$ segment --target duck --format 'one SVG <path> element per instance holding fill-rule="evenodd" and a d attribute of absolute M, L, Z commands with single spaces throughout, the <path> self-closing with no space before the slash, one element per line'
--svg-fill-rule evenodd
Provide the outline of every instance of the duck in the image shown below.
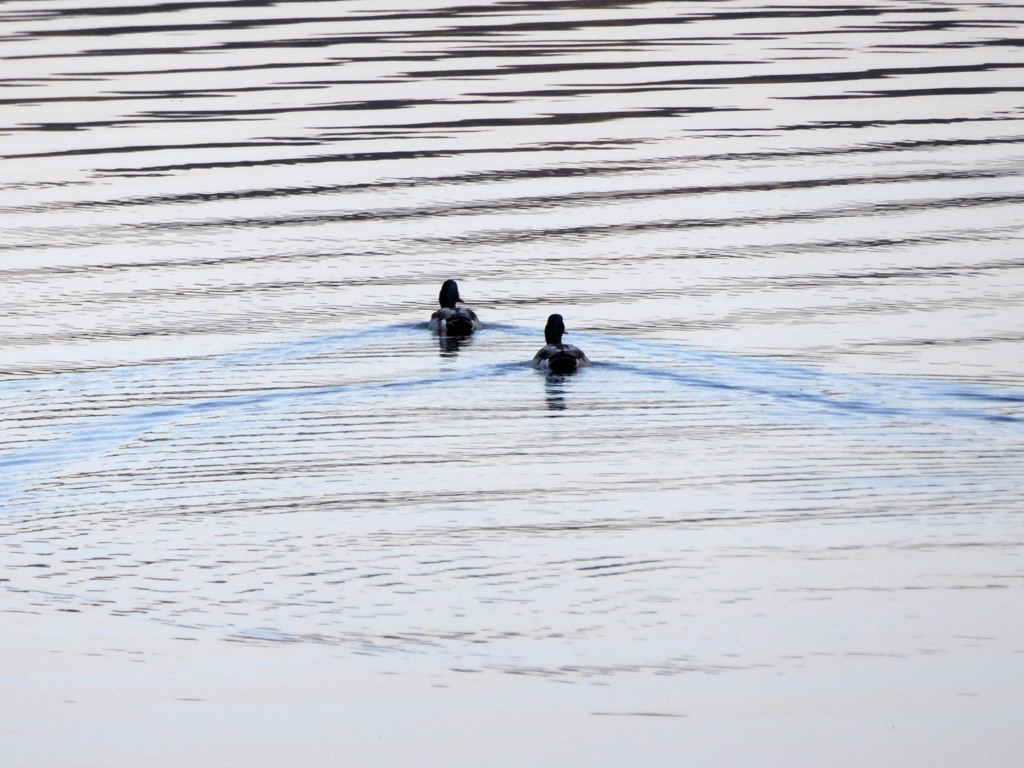
<path fill-rule="evenodd" d="M 442 336 L 467 336 L 483 327 L 475 312 L 467 307 L 456 307 L 456 302 L 462 302 L 456 280 L 448 279 L 442 285 L 439 296 L 440 309 L 432 314 L 429 324 L 429 330 Z"/>
<path fill-rule="evenodd" d="M 574 345 L 562 343 L 562 337 L 566 332 L 563 317 L 559 314 L 551 314 L 548 319 L 544 330 L 546 344 L 537 353 L 531 363 L 532 367 L 539 369 L 546 369 L 553 373 L 562 374 L 571 373 L 579 367 L 591 366 L 591 362 L 583 351 Z"/>

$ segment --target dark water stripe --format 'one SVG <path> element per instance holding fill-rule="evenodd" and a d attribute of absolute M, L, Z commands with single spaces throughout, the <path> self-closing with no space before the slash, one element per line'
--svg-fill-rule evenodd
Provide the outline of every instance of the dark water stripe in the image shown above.
<path fill-rule="evenodd" d="M 871 204 L 861 204 L 807 211 L 714 219 L 704 218 L 671 219 L 647 222 L 630 222 L 546 228 L 537 227 L 469 232 L 459 235 L 425 238 L 412 238 L 412 242 L 456 246 L 595 238 L 600 237 L 614 237 L 645 232 L 662 232 L 727 228 L 769 224 L 781 224 L 888 215 L 934 210 L 980 208 L 1024 203 L 1024 194 L 999 194 L 964 198 L 934 198 L 923 201 L 902 201 Z"/>
<path fill-rule="evenodd" d="M 111 209 L 152 205 L 205 203 L 232 200 L 269 199 L 299 196 L 315 196 L 354 192 L 420 188 L 426 185 L 449 186 L 483 185 L 520 180 L 555 179 L 649 173 L 653 170 L 664 167 L 664 158 L 653 161 L 619 159 L 575 165 L 543 166 L 528 168 L 508 168 L 495 171 L 478 171 L 459 174 L 428 176 L 407 176 L 403 178 L 374 181 L 304 186 L 246 189 L 212 192 L 196 192 L 127 197 L 99 201 L 89 200 L 76 200 L 20 206 L 8 206 L 0 208 L 0 212 Z M 624 142 L 609 140 L 603 146 L 617 145 Z"/>
<path fill-rule="evenodd" d="M 894 88 L 890 90 L 879 90 L 854 93 L 780 96 L 776 98 L 792 100 L 838 100 L 888 98 L 940 97 L 956 96 L 987 95 L 1002 93 L 1013 93 L 1024 92 L 1024 87 L 1010 86 L 991 86 L 961 87 L 945 86 L 947 87 L 907 89 Z"/>
<path fill-rule="evenodd" d="M 435 19 L 444 20 L 459 18 L 558 10 L 582 10 L 578 4 L 565 4 L 546 0 L 542 2 L 501 2 L 488 5 L 453 5 L 431 10 L 397 12 L 393 11 L 353 14 L 346 16 L 313 16 L 282 19 L 254 19 L 219 22 L 214 25 L 190 25 L 190 29 L 228 29 L 266 27 L 300 24 L 317 24 Z M 254 10 L 279 6 L 281 0 L 217 0 L 209 2 L 173 2 L 115 7 L 62 8 L 58 10 L 26 11 L 0 14 L 0 19 L 10 18 L 21 21 L 54 20 L 62 19 L 119 16 L 139 17 L 154 14 L 164 14 L 195 10 L 207 10 L 215 8 Z M 46 31 L 51 35 L 108 35 L 120 33 L 127 29 L 131 33 L 142 31 L 166 31 L 172 27 L 149 25 L 124 26 L 119 25 L 112 27 L 91 27 Z M 653 4 L 654 0 L 589 0 L 583 10 L 611 7 L 617 9 L 648 4 Z M 314 3 L 336 3 L 336 0 L 303 0 L 302 5 Z M 183 29 L 183 25 L 173 29 Z"/>
<path fill-rule="evenodd" d="M 1007 123 L 1011 125 L 1016 122 L 1024 121 L 1024 117 L 1015 117 L 1011 115 L 1003 114 L 998 115 L 963 117 L 907 118 L 892 119 L 880 117 L 855 120 L 827 120 L 772 126 L 771 131 L 813 131 L 837 129 L 871 129 L 900 126 L 950 126 L 971 123 Z M 762 132 L 766 129 L 731 128 L 730 131 Z"/>
<path fill-rule="evenodd" d="M 493 66 L 473 69 L 466 68 L 439 70 L 410 70 L 402 73 L 402 79 L 429 81 L 439 79 L 491 78 L 512 75 L 552 74 L 573 72 L 606 71 L 613 72 L 622 70 L 696 67 L 722 67 L 758 65 L 763 62 L 751 60 L 686 59 L 671 60 L 650 59 L 645 61 L 593 62 L 554 62 L 541 64 L 527 63 L 497 63 Z M 653 81 L 654 85 L 678 85 L 702 82 L 699 78 L 692 81 Z M 519 94 L 516 89 L 486 94 L 490 95 L 505 96 Z M 488 55 L 490 51 L 481 51 L 479 55 Z M 523 52 L 513 54 L 521 56 Z M 574 46 L 572 50 L 578 53 Z"/>
<path fill-rule="evenodd" d="M 631 87 L 658 86 L 701 86 L 801 84 L 828 82 L 868 81 L 920 75 L 991 72 L 1024 68 L 1024 63 L 1013 61 L 956 65 L 878 68 L 838 71 L 778 73 L 719 77 L 699 77 L 683 79 L 655 80 L 627 84 Z M 475 76 L 511 75 L 581 71 L 614 71 L 620 69 L 638 69 L 693 66 L 710 67 L 763 65 L 764 62 L 753 61 L 683 60 L 667 61 L 659 59 L 653 61 L 612 63 L 592 62 L 567 62 L 544 64 L 497 64 L 491 68 L 475 70 L 421 70 L 404 73 L 411 79 L 424 79 Z M 513 89 L 486 93 L 486 95 L 508 96 L 520 93 Z"/>
<path fill-rule="evenodd" d="M 454 146 L 443 149 L 337 153 L 291 158 L 271 158 L 252 160 L 190 162 L 133 167 L 108 167 L 95 169 L 96 173 L 114 175 L 129 173 L 163 173 L 176 171 L 311 165 L 329 163 L 430 159 L 476 155 L 545 153 L 574 147 L 573 141 L 565 141 L 556 146 L 542 144 L 517 147 L 458 148 Z M 1008 146 L 1024 144 L 1024 136 L 998 136 L 978 138 L 902 140 L 850 146 L 753 152 L 747 151 L 692 156 L 691 160 L 706 162 L 840 156 L 962 147 L 987 146 Z M 115 147 L 7 155 L 0 159 L 22 159 L 79 155 L 97 155 L 191 149 L 193 145 L 154 145 L 138 147 Z M 197 148 L 212 148 L 250 146 L 273 146 L 275 142 L 241 142 L 233 144 L 198 144 Z M 578 144 L 581 148 L 594 145 L 585 141 Z M 304 142 L 296 140 L 294 146 L 305 146 Z M 679 162 L 685 158 L 675 157 L 674 161 Z"/>
<path fill-rule="evenodd" d="M 996 47 L 1015 48 L 1024 47 L 1024 37 L 1019 38 L 989 38 L 977 41 L 947 41 L 932 43 L 922 43 L 918 44 L 908 43 L 885 45 L 879 45 L 878 48 L 886 48 L 900 50 L 930 50 L 963 49 L 996 48 Z"/>
<path fill-rule="evenodd" d="M 359 102 L 340 102 L 299 106 L 204 110 L 147 110 L 135 116 L 110 118 L 106 120 L 26 123 L 0 129 L 7 133 L 42 131 L 82 131 L 99 128 L 123 127 L 135 127 L 159 123 L 174 123 L 236 121 L 250 118 L 299 113 L 338 112 L 354 112 L 365 111 L 382 112 L 434 105 L 464 105 L 488 103 L 480 100 L 464 99 L 430 100 L 416 99 L 391 99 Z M 263 146 L 304 146 L 315 142 L 285 139 L 263 144 Z M 260 142 L 245 142 L 238 146 L 260 147 Z M 283 91 L 289 88 L 268 87 L 256 90 Z M 180 97 L 172 95 L 165 98 L 173 99 L 199 97 Z M 229 96 L 233 93 L 224 92 L 216 95 Z M 151 100 L 152 96 L 139 98 Z M 241 87 L 238 92 L 246 92 Z"/>
<path fill-rule="evenodd" d="M 397 30 L 368 37 L 356 37 L 361 42 L 380 42 L 397 39 L 442 37 L 473 38 L 529 32 L 561 32 L 608 28 L 631 28 L 649 26 L 679 26 L 710 21 L 745 21 L 771 19 L 824 19 L 874 17 L 890 15 L 934 15 L 953 12 L 948 8 L 890 7 L 872 8 L 849 6 L 844 8 L 807 6 L 802 8 L 681 14 L 665 16 L 619 16 L 607 18 L 586 17 L 565 19 L 548 18 L 536 21 L 511 21 L 501 24 L 455 24 L 439 29 Z M 33 30 L 32 37 L 87 36 L 112 36 L 128 34 L 247 29 L 315 24 L 322 27 L 334 24 L 433 19 L 449 21 L 463 16 L 478 17 L 477 6 L 462 12 L 456 7 L 426 11 L 326 17 L 317 16 L 268 19 L 222 19 L 214 24 L 157 24 Z M 208 50 L 289 46 L 327 46 L 352 41 L 353 37 L 342 35 L 326 35 L 317 39 L 276 40 L 223 43 L 213 46 L 185 46 L 165 51 L 177 53 L 200 53 Z M 575 4 L 562 7 L 545 2 L 525 7 L 523 3 L 499 4 L 490 12 L 503 15 L 527 11 L 590 10 L 590 6 Z M 917 30 L 976 26 L 962 19 L 914 25 Z M 188 10 L 186 6 L 167 7 L 168 11 Z M 81 10 L 76 15 L 88 15 L 89 11 Z M 906 30 L 909 25 L 901 25 L 898 30 Z M 140 15 L 136 11 L 126 15 Z M 197 4 L 195 8 L 208 7 Z"/>
<path fill-rule="evenodd" d="M 116 5 L 70 6 L 66 5 L 51 9 L 24 10 L 13 12 L 8 11 L 0 12 L 0 18 L 13 18 L 19 20 L 46 20 L 112 16 L 139 16 L 149 14 L 159 14 L 195 10 L 205 10 L 219 8 L 243 8 L 250 9 L 269 8 L 278 5 L 281 0 L 203 0 L 195 2 L 164 2 Z M 302 0 L 311 3 L 331 2 L 334 0 Z"/>
<path fill-rule="evenodd" d="M 82 100 L 90 103 L 131 101 L 200 99 L 226 98 L 235 94 L 303 90 L 317 90 L 318 86 L 296 84 L 264 85 L 262 86 L 233 86 L 229 88 L 195 88 L 174 90 L 130 91 L 118 91 L 101 94 L 92 95 Z M 61 104 L 74 100 L 64 96 L 41 96 L 37 97 L 0 99 L 0 106 L 25 106 L 54 103 Z M 97 125 L 107 125 L 113 122 L 86 122 L 75 123 L 83 127 Z M 12 126 L 4 127 L 3 131 L 26 130 L 24 123 Z M 425 101 L 421 103 L 436 103 Z"/>
<path fill-rule="evenodd" d="M 339 162 L 362 162 L 380 160 L 404 160 L 429 159 L 473 155 L 549 152 L 556 148 L 548 144 L 530 147 L 498 147 L 471 149 L 453 147 L 444 149 L 422 150 L 399 150 L 343 153 L 292 158 L 271 158 L 254 160 L 195 162 L 183 164 L 130 168 L 98 168 L 95 172 L 110 174 L 135 173 L 160 173 L 173 171 L 224 168 L 303 165 Z M 117 154 L 148 154 L 166 151 L 249 148 L 256 149 L 280 146 L 292 147 L 323 146 L 324 141 L 308 138 L 281 138 L 272 140 L 247 140 L 231 142 L 202 142 L 183 144 L 130 145 L 117 147 L 84 148 L 33 153 L 13 154 L 0 156 L 3 160 Z M 583 141 L 580 146 L 592 146 L 591 142 Z M 568 141 L 562 145 L 567 148 L 573 145 Z"/>

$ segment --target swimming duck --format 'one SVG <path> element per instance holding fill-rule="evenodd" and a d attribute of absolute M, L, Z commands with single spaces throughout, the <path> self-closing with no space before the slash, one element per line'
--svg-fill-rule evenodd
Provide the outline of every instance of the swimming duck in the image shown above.
<path fill-rule="evenodd" d="M 439 301 L 441 308 L 432 314 L 429 324 L 429 330 L 443 336 L 466 336 L 481 328 L 482 324 L 473 310 L 466 307 L 456 307 L 456 303 L 461 301 L 457 284 L 454 280 L 449 279 L 444 282 L 439 294 Z"/>
<path fill-rule="evenodd" d="M 548 319 L 545 329 L 545 337 L 546 345 L 538 351 L 531 364 L 534 368 L 547 369 L 554 373 L 562 374 L 574 372 L 577 367 L 589 366 L 591 363 L 582 350 L 570 344 L 562 344 L 562 336 L 566 332 L 563 317 L 559 314 L 551 314 Z"/>

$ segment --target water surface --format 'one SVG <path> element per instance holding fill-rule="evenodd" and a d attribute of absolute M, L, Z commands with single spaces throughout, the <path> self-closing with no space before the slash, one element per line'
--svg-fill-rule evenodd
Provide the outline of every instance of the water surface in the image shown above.
<path fill-rule="evenodd" d="M 101 765 L 135 764 L 156 745 L 171 764 L 336 760 L 347 753 L 366 766 L 417 756 L 425 763 L 555 761 L 657 765 L 682 748 L 711 766 L 750 763 L 758 738 L 781 763 L 939 765 L 944 759 L 1013 765 L 1024 684 L 1021 610 L 1024 411 L 1022 344 L 1024 149 L 1020 6 L 1010 2 L 787 5 L 753 2 L 481 3 L 198 2 L 108 5 L 45 0 L 0 6 L 0 272 L 3 586 L 0 607 L 12 622 L 5 700 L 18 765 L 51 765 L 89 744 Z M 563 378 L 530 369 L 548 313 L 559 311 L 595 366 Z M 437 340 L 425 328 L 442 280 L 454 276 L 486 328 L 461 344 Z M 518 739 L 463 737 L 444 753 L 433 718 Z M 45 741 L 45 721 L 71 711 L 64 741 Z M 98 740 L 111 717 L 138 735 Z M 164 723 L 197 729 L 194 743 L 180 743 Z M 318 718 L 326 711 L 350 712 L 344 726 Z M 285 732 L 280 710 L 306 724 Z"/>

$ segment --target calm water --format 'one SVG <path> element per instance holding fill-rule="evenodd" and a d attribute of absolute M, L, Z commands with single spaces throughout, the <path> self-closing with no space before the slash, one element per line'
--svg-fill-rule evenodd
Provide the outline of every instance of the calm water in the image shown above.
<path fill-rule="evenodd" d="M 9 643 L 5 711 L 30 703 L 64 718 L 78 668 L 40 683 L 46 652 L 101 656 L 129 644 L 150 668 L 182 639 L 258 677 L 286 654 L 295 685 L 313 684 L 326 667 L 359 677 L 367 701 L 383 677 L 425 678 L 392 697 L 412 709 L 405 726 L 435 705 L 430 694 L 476 674 L 480 701 L 496 707 L 512 672 L 520 698 L 543 702 L 561 681 L 585 693 L 558 705 L 549 726 L 569 739 L 635 716 L 609 739 L 649 764 L 675 764 L 658 749 L 704 749 L 705 765 L 750 758 L 694 736 L 693 717 L 761 722 L 744 708 L 758 695 L 836 714 L 844 739 L 897 731 L 940 752 L 846 752 L 853 764 L 932 765 L 955 746 L 985 765 L 1015 765 L 1024 700 L 1024 324 L 1024 12 L 1017 2 L 801 4 L 754 2 L 494 2 L 475 4 L 219 1 L 129 5 L 35 0 L 0 4 L 0 330 L 2 612 L 30 619 Z M 560 312 L 595 366 L 570 377 L 549 377 L 528 368 L 549 312 Z M 486 328 L 462 344 L 441 343 L 425 329 L 441 282 L 453 276 Z M 46 724 L 25 715 L 8 734 L 18 765 L 55 764 Z M 81 687 L 70 748 L 108 714 L 88 696 L 128 674 L 112 666 Z M 221 714 L 253 693 L 214 672 L 197 696 Z M 338 690 L 296 697 L 294 706 L 339 705 Z M 494 745 L 477 744 L 473 764 L 496 764 Z M 358 765 L 399 754 L 360 746 Z M 131 762 L 108 743 L 102 766 Z M 515 717 L 494 715 L 495 730 L 520 728 Z M 116 638 L 89 651 L 85 632 Z M 799 740 L 797 717 L 774 730 Z"/>

